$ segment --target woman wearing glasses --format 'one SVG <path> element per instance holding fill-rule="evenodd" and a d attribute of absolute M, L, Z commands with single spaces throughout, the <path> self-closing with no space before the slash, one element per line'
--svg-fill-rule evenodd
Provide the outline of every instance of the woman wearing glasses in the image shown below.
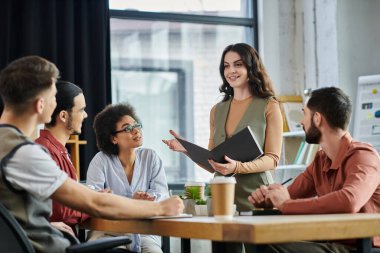
<path fill-rule="evenodd" d="M 100 152 L 96 154 L 90 163 L 87 173 L 87 185 L 94 186 L 96 190 L 109 188 L 116 194 L 135 199 L 141 199 L 151 201 L 158 201 L 169 197 L 166 177 L 162 161 L 154 150 L 145 148 L 141 148 L 143 141 L 142 125 L 139 121 L 132 106 L 126 103 L 108 106 L 95 116 L 94 127 L 98 147 Z M 161 247 L 161 240 L 159 236 L 145 235 L 132 235 L 132 243 L 128 248 L 133 251 L 138 252 L 162 252 Z M 92 233 L 92 240 L 105 235 L 99 232 Z"/>

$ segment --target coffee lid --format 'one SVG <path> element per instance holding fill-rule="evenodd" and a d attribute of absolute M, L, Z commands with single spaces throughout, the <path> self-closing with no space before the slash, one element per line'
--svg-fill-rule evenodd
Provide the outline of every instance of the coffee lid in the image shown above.
<path fill-rule="evenodd" d="M 204 182 L 186 182 L 185 185 L 185 187 L 192 186 L 201 186 L 202 187 L 203 186 L 204 188 L 205 184 Z"/>
<path fill-rule="evenodd" d="M 217 176 L 212 179 L 211 179 L 210 183 L 213 184 L 218 184 L 231 183 L 236 184 L 236 180 L 235 177 L 227 177 L 221 176 Z"/>

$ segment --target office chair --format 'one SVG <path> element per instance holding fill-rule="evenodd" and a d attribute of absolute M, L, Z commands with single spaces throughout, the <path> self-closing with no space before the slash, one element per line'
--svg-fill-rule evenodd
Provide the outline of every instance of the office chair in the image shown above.
<path fill-rule="evenodd" d="M 373 253 L 380 253 L 380 248 L 372 248 L 370 252 Z M 348 251 L 351 253 L 358 253 L 357 249 L 353 249 L 353 250 Z"/>
<path fill-rule="evenodd" d="M 380 253 L 380 248 L 375 248 L 371 246 L 372 244 L 372 239 L 367 238 L 365 239 L 358 239 L 357 242 L 357 249 L 354 249 L 350 250 L 350 253 L 356 253 L 364 251 L 367 251 L 368 253 L 368 249 L 371 253 Z M 358 250 L 359 249 L 361 250 Z"/>
<path fill-rule="evenodd" d="M 380 253 L 380 248 L 371 248 L 370 252 L 373 253 Z M 358 250 L 357 249 L 353 249 L 348 252 L 352 253 L 358 253 Z"/>
<path fill-rule="evenodd" d="M 0 252 L 25 253 L 36 253 L 26 234 L 16 219 L 10 213 L 4 206 L 1 202 L 0 205 Z M 118 246 L 125 245 L 131 243 L 131 241 L 128 237 L 120 236 L 121 237 L 104 238 L 89 242 L 73 245 L 66 249 L 66 253 L 87 253 L 107 252 L 107 249 L 111 249 Z M 129 251 L 120 249 L 120 251 L 129 252 Z"/>

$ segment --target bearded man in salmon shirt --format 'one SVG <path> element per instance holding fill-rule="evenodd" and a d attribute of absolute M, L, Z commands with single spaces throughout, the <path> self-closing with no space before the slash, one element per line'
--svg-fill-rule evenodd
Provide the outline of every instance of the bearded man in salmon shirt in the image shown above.
<path fill-rule="evenodd" d="M 306 142 L 313 144 L 319 144 L 320 148 L 311 164 L 294 181 L 288 188 L 278 184 L 262 186 L 251 194 L 248 199 L 256 207 L 276 207 L 284 214 L 323 214 L 346 213 L 380 213 L 380 158 L 375 148 L 369 144 L 353 140 L 347 129 L 350 120 L 352 109 L 352 104 L 349 97 L 340 89 L 335 87 L 327 87 L 314 90 L 304 109 L 304 116 L 301 123 L 305 132 Z M 355 247 L 355 241 L 341 241 L 337 242 L 299 242 L 269 245 L 265 247 L 265 252 L 289 253 L 296 252 L 334 252 L 341 253 L 346 252 Z M 380 247 L 380 237 L 373 237 L 373 247 Z"/>

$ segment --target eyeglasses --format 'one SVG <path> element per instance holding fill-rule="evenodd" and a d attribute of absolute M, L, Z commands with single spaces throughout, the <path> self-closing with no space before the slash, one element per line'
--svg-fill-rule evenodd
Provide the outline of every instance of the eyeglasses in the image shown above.
<path fill-rule="evenodd" d="M 118 133 L 124 132 L 129 133 L 131 133 L 135 128 L 140 130 L 141 128 L 142 130 L 142 125 L 141 123 L 137 123 L 134 125 L 128 125 L 122 129 L 117 131 L 114 131 L 113 133 L 114 135 Z"/>

